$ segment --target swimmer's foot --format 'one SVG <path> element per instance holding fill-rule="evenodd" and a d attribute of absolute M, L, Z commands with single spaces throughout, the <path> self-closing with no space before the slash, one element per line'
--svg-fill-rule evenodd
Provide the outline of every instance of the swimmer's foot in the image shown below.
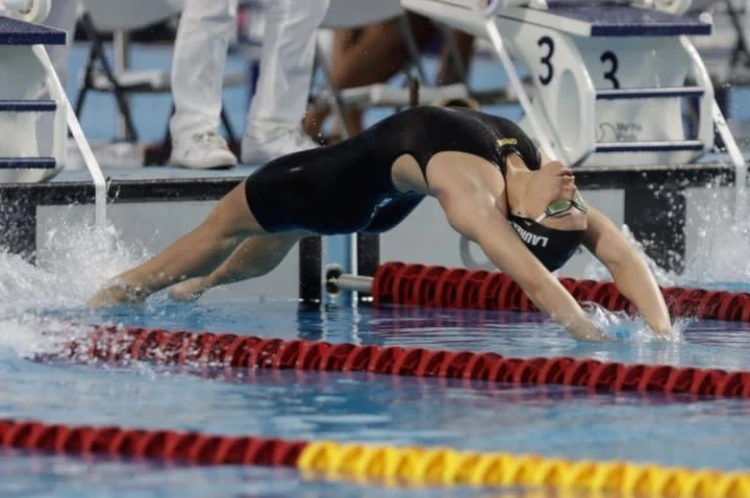
<path fill-rule="evenodd" d="M 124 284 L 119 283 L 111 285 L 97 292 L 87 303 L 87 307 L 92 308 L 100 308 L 125 304 L 137 304 L 143 302 L 146 296 L 140 289 Z"/>
<path fill-rule="evenodd" d="M 207 289 L 204 278 L 200 277 L 196 277 L 184 281 L 174 285 L 169 290 L 169 296 L 176 301 L 194 301 L 201 297 L 201 296 Z"/>

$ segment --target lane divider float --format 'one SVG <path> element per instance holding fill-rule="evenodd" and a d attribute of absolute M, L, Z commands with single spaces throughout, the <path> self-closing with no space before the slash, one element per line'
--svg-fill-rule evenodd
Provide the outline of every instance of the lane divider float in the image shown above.
<path fill-rule="evenodd" d="M 96 454 L 119 458 L 142 458 L 207 465 L 248 465 L 295 468 L 309 475 L 372 482 L 393 482 L 411 486 L 463 486 L 497 487 L 524 486 L 595 492 L 618 492 L 623 496 L 653 496 L 691 498 L 737 498 L 750 496 L 750 473 L 671 468 L 618 461 L 610 462 L 582 461 L 548 458 L 537 455 L 515 455 L 500 453 L 483 453 L 440 448 L 380 446 L 364 444 L 343 444 L 330 441 L 298 441 L 250 436 L 230 436 L 166 430 L 132 429 L 112 427 L 72 426 L 29 421 L 0 419 L 0 445 L 4 447 L 76 455 Z"/>
<path fill-rule="evenodd" d="M 576 386 L 604 392 L 632 391 L 732 398 L 750 398 L 750 372 L 660 365 L 631 364 L 565 357 L 513 358 L 490 352 L 435 350 L 394 346 L 358 345 L 343 343 L 334 344 L 321 341 L 287 340 L 230 334 L 201 333 L 107 326 L 94 326 L 91 334 L 73 339 L 60 352 L 37 356 L 39 360 L 103 361 L 117 363 L 139 361 L 160 365 L 180 365 L 225 367 L 243 369 L 285 369 L 350 372 L 355 371 L 394 375 L 467 379 L 518 385 L 557 385 Z"/>
<path fill-rule="evenodd" d="M 350 275 L 330 270 L 326 277 L 328 289 L 336 292 L 341 290 L 370 291 L 375 305 L 394 304 L 427 307 L 515 311 L 539 311 L 518 285 L 504 273 L 397 262 L 389 262 L 379 266 L 374 277 Z M 672 316 L 729 321 L 750 322 L 750 293 L 663 286 L 661 290 Z M 620 293 L 613 282 L 561 278 L 559 282 L 580 302 L 594 302 L 611 311 L 636 312 L 632 303 Z"/>

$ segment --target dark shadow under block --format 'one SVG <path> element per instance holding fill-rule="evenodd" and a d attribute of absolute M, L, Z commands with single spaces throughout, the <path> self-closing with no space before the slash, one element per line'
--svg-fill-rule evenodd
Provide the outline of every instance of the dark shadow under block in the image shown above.
<path fill-rule="evenodd" d="M 646 253 L 660 268 L 680 274 L 684 269 L 686 244 L 685 239 L 686 203 L 684 190 L 664 187 L 633 186 L 625 189 L 624 212 L 624 222 L 629 228 L 636 240 L 642 244 Z"/>

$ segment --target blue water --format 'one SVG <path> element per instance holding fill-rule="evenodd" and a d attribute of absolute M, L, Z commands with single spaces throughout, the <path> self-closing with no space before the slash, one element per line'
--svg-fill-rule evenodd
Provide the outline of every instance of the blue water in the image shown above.
<path fill-rule="evenodd" d="M 68 289 L 58 281 L 40 298 L 50 304 L 20 317 L 0 315 L 0 417 L 31 418 L 48 422 L 194 430 L 225 434 L 241 434 L 397 444 L 447 445 L 458 448 L 598 459 L 619 459 L 675 465 L 747 470 L 750 464 L 750 403 L 746 400 L 720 400 L 633 394 L 591 394 L 579 389 L 556 387 L 513 388 L 485 383 L 352 374 L 297 372 L 206 372 L 139 364 L 129 367 L 45 364 L 32 361 L 35 352 L 54 350 L 53 338 L 40 335 L 37 316 L 93 323 L 107 322 L 164 328 L 355 343 L 498 352 L 510 357 L 571 356 L 613 361 L 750 370 L 750 325 L 696 320 L 688 324 L 681 342 L 659 343 L 633 339 L 613 343 L 587 344 L 574 341 L 561 328 L 534 314 L 398 308 L 352 310 L 333 305 L 321 311 L 301 310 L 293 302 L 258 302 L 235 301 L 186 305 L 157 300 L 141 308 L 90 313 L 71 303 L 59 306 L 55 294 L 64 295 Z M 214 468 L 56 456 L 2 450 L 0 454 L 0 496 L 122 497 L 339 496 L 525 496 L 522 490 L 388 489 L 377 486 L 312 480 L 292 470 L 236 467 Z M 161 140 L 170 106 L 169 96 L 134 96 L 135 120 L 143 141 Z M 91 140 L 108 139 L 115 135 L 116 116 L 112 97 L 92 94 L 80 121 Z M 224 97 L 232 122 L 242 131 L 247 103 L 245 89 L 228 89 Z M 137 48 L 132 62 L 138 67 L 163 67 L 169 63 L 169 51 Z M 472 76 L 477 87 L 501 84 L 505 78 L 489 64 L 477 64 Z M 80 46 L 73 50 L 67 86 L 73 96 L 86 51 Z M 42 288 L 45 274 L 24 287 Z M 717 287 L 748 288 L 744 283 L 712 284 Z M 243 68 L 240 59 L 229 58 L 230 69 Z M 0 301 L 0 310 L 20 307 L 6 305 L 6 294 Z M 518 109 L 509 108 L 505 114 L 517 118 Z M 369 122 L 383 114 L 369 113 Z"/>
<path fill-rule="evenodd" d="M 619 459 L 675 465 L 737 470 L 750 468 L 750 404 L 745 400 L 715 400 L 653 394 L 591 394 L 579 388 L 547 387 L 518 388 L 481 382 L 370 375 L 284 371 L 214 371 L 159 367 L 142 364 L 126 367 L 36 363 L 22 357 L 13 347 L 0 347 L 0 417 L 33 418 L 49 422 L 190 430 L 237 435 L 243 434 L 403 445 L 416 444 L 589 459 Z M 186 305 L 157 300 L 136 311 L 124 309 L 93 313 L 74 308 L 48 311 L 46 315 L 75 321 L 106 322 L 175 329 L 220 331 L 274 337 L 495 352 L 511 356 L 578 356 L 609 360 L 750 370 L 750 335 L 747 325 L 696 321 L 687 328 L 682 342 L 666 344 L 635 342 L 584 344 L 571 340 L 563 330 L 534 314 L 407 308 L 353 309 L 331 306 L 321 311 L 301 310 L 295 302 L 234 302 Z M 7 452 L 0 454 L 0 473 L 11 473 L 20 477 L 0 484 L 1 496 L 29 496 L 38 491 L 59 496 L 131 496 L 454 496 L 487 496 L 487 490 L 394 490 L 392 495 L 375 486 L 307 480 L 293 471 L 237 468 L 209 469 L 138 462 L 91 461 Z"/>

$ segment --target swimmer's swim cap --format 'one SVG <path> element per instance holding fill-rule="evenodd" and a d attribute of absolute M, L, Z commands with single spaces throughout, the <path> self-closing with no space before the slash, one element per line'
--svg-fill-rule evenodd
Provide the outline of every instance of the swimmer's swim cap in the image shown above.
<path fill-rule="evenodd" d="M 511 225 L 516 231 L 525 244 L 540 262 L 550 271 L 555 271 L 564 265 L 575 253 L 583 241 L 585 230 L 558 230 L 547 227 L 533 220 L 509 214 L 508 219 Z"/>

